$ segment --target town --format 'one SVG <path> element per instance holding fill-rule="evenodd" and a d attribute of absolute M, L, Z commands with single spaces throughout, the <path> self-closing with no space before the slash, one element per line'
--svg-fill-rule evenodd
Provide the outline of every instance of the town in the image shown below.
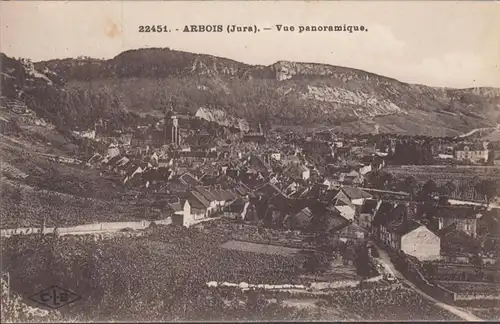
<path fill-rule="evenodd" d="M 224 112 L 202 107 L 193 115 L 176 113 L 171 109 L 166 110 L 164 118 L 144 118 L 143 123 L 124 131 L 108 131 L 105 123 L 99 121 L 94 129 L 75 131 L 71 135 L 87 144 L 77 157 L 51 156 L 52 161 L 96 171 L 101 177 L 122 186 L 118 199 L 145 211 L 140 218 L 108 220 L 69 219 L 57 222 L 46 216 L 22 227 L 18 218 L 4 219 L 10 226 L 1 230 L 3 238 L 40 234 L 60 236 L 67 242 L 73 237 L 93 237 L 96 242 L 113 239 L 133 241 L 165 229 L 169 233 L 176 228 L 203 232 L 205 239 L 227 251 L 289 257 L 302 249 L 305 273 L 284 283 L 278 269 L 272 276 L 261 268 L 251 275 L 230 275 L 235 284 L 215 280 L 218 275 L 211 271 L 214 280 L 206 281 L 210 289 L 260 289 L 274 294 L 294 290 L 324 290 L 371 284 L 380 285 L 382 290 L 400 281 L 407 283 L 430 298 L 461 306 L 477 305 L 485 300 L 491 302 L 498 300 L 500 219 L 499 189 L 500 173 L 500 141 L 476 141 L 472 133 L 462 137 L 446 138 L 416 137 L 386 134 L 358 135 L 318 131 L 306 133 L 283 129 L 273 129 L 262 123 L 251 125 L 244 120 L 228 117 Z M 475 307 L 477 316 L 496 316 L 498 308 Z M 451 313 L 459 319 L 477 318 L 454 308 Z M 290 264 L 289 272 L 298 266 Z M 256 283 L 244 283 L 253 278 Z M 363 318 L 374 316 L 366 312 Z"/>
<path fill-rule="evenodd" d="M 117 1 L 63 2 L 3 1 L 2 6 L 0 69 L 0 323 L 155 322 L 341 322 L 494 321 L 500 320 L 500 85 L 494 56 L 498 43 L 484 38 L 484 31 L 498 30 L 497 3 L 448 2 L 438 3 L 345 3 L 341 1 L 289 2 L 284 6 L 275 2 Z"/>

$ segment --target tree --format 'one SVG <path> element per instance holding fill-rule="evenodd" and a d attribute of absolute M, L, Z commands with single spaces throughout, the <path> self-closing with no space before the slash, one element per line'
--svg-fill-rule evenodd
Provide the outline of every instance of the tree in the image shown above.
<path fill-rule="evenodd" d="M 323 252 L 316 252 L 307 256 L 307 257 L 304 264 L 304 269 L 309 272 L 314 273 L 320 273 L 326 271 L 327 268 L 329 264 L 328 256 Z"/>
<path fill-rule="evenodd" d="M 453 181 L 449 181 L 447 182 L 439 188 L 439 192 L 444 195 L 447 196 L 449 196 L 454 193 L 457 189 L 457 185 Z"/>
<path fill-rule="evenodd" d="M 470 260 L 473 265 L 479 270 L 482 269 L 484 263 L 483 259 L 479 253 L 477 253 L 472 256 Z"/>
<path fill-rule="evenodd" d="M 494 180 L 486 179 L 487 180 L 482 180 L 477 183 L 474 187 L 478 194 L 484 196 L 489 200 L 495 197 L 495 196 L 499 195 L 500 189 L 499 191 L 499 187 L 497 184 Z"/>
<path fill-rule="evenodd" d="M 354 260 L 358 275 L 362 276 L 363 277 L 369 277 L 371 273 L 371 262 L 368 247 L 364 244 L 360 245 L 356 248 L 355 260 Z"/>
<path fill-rule="evenodd" d="M 413 196 L 417 190 L 418 188 L 418 184 L 415 178 L 411 176 L 409 176 L 406 178 L 398 184 L 398 189 L 402 191 L 410 193 Z"/>
<path fill-rule="evenodd" d="M 394 179 L 393 175 L 390 173 L 383 171 L 375 171 L 369 173 L 367 178 L 367 182 L 375 187 L 379 189 L 391 189 L 393 185 Z"/>
<path fill-rule="evenodd" d="M 434 193 L 438 192 L 438 188 L 435 182 L 431 179 L 430 178 L 423 186 L 421 192 L 421 198 L 424 199 L 428 199 L 432 197 L 430 196 Z"/>

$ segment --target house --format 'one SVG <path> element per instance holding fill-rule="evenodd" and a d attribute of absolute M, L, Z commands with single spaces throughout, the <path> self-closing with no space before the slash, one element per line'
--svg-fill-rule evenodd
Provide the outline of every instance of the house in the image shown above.
<path fill-rule="evenodd" d="M 107 162 L 103 162 L 106 164 L 107 169 L 111 171 L 112 170 L 114 169 L 116 164 L 122 157 L 123 156 L 117 155 L 116 155 L 111 158 L 108 158 Z"/>
<path fill-rule="evenodd" d="M 343 142 L 341 141 L 335 141 L 334 143 L 333 141 L 333 146 L 337 148 L 342 148 L 343 146 Z"/>
<path fill-rule="evenodd" d="M 97 164 L 104 163 L 105 158 L 101 155 L 98 153 L 96 153 L 88 160 L 87 165 L 92 165 Z"/>
<path fill-rule="evenodd" d="M 474 237 L 477 235 L 477 230 L 478 220 L 482 217 L 484 210 L 480 208 L 476 208 L 464 206 L 438 206 L 432 213 L 433 218 L 437 219 L 438 223 L 438 230 L 441 230 L 450 226 L 455 225 L 457 229 L 462 231 Z"/>
<path fill-rule="evenodd" d="M 317 183 L 313 185 L 305 188 L 301 194 L 300 197 L 305 198 L 315 199 L 319 199 L 321 201 L 325 201 L 322 199 L 327 198 L 327 195 L 328 187 L 322 184 Z"/>
<path fill-rule="evenodd" d="M 313 217 L 313 213 L 309 207 L 305 207 L 297 213 L 285 216 L 284 220 L 283 221 L 283 226 L 291 230 L 304 230 L 308 228 L 309 227 Z"/>
<path fill-rule="evenodd" d="M 232 219 L 238 219 L 245 220 L 250 203 L 248 199 L 240 197 L 237 198 L 237 199 L 229 203 L 224 209 L 223 215 Z"/>
<path fill-rule="evenodd" d="M 171 218 L 172 218 L 172 224 L 175 225 L 181 225 L 185 227 L 190 227 L 194 222 L 194 216 L 196 216 L 191 213 L 191 206 L 189 202 L 189 200 L 184 200 L 184 202 L 172 203 L 169 204 L 170 208 L 172 209 L 174 213 Z"/>
<path fill-rule="evenodd" d="M 270 158 L 276 161 L 280 161 L 281 159 L 281 153 L 277 152 L 274 152 L 270 153 Z"/>
<path fill-rule="evenodd" d="M 157 153 L 155 152 L 151 155 L 150 159 L 151 163 L 155 164 L 153 165 L 158 165 L 159 161 L 159 157 Z"/>
<path fill-rule="evenodd" d="M 345 233 L 345 228 L 351 224 L 352 220 L 346 218 L 337 210 L 329 208 L 328 207 L 326 211 L 326 215 L 325 230 L 326 230 L 331 234 L 340 234 Z"/>
<path fill-rule="evenodd" d="M 413 220 L 409 220 L 408 222 L 404 222 L 396 226 L 391 226 L 388 230 L 392 236 L 392 245 L 395 250 L 402 250 L 407 254 L 415 257 L 422 261 L 435 260 L 440 259 L 441 249 L 440 237 L 428 229 L 425 225 Z"/>
<path fill-rule="evenodd" d="M 299 164 L 292 164 L 294 165 L 290 165 L 287 169 L 285 169 L 283 173 L 286 174 L 295 179 L 300 179 L 305 181 L 309 180 L 311 172 L 310 169 L 303 165 Z"/>
<path fill-rule="evenodd" d="M 187 186 L 197 186 L 201 185 L 201 182 L 194 176 L 191 173 L 187 172 L 185 173 L 184 173 L 180 176 L 179 177 L 179 181 L 183 184 Z"/>
<path fill-rule="evenodd" d="M 370 164 L 366 165 L 364 165 L 360 167 L 358 171 L 360 175 L 362 175 L 363 176 L 372 171 L 372 165 Z"/>
<path fill-rule="evenodd" d="M 221 208 L 221 209 L 226 205 L 231 204 L 238 197 L 235 192 L 231 191 L 232 190 L 222 189 L 219 185 L 216 187 L 209 187 L 209 191 L 217 200 L 218 204 Z"/>
<path fill-rule="evenodd" d="M 380 225 L 384 223 L 388 219 L 389 215 L 389 213 L 392 209 L 396 207 L 396 203 L 389 201 L 381 201 L 375 211 L 371 224 L 371 232 L 373 237 L 381 241 Z"/>
<path fill-rule="evenodd" d="M 372 233 L 376 233 L 375 238 L 395 251 L 402 251 L 421 260 L 436 260 L 440 258 L 441 245 L 439 236 L 430 230 L 424 225 L 408 217 L 408 207 L 402 203 L 398 205 L 386 202 L 382 202 L 375 215 L 372 225 Z"/>
<path fill-rule="evenodd" d="M 303 196 L 305 196 L 308 190 L 308 188 L 306 187 L 299 187 L 298 184 L 294 183 L 293 183 L 285 189 L 285 192 L 290 198 L 295 199 L 306 198 Z"/>
<path fill-rule="evenodd" d="M 128 182 L 136 176 L 141 174 L 149 167 L 144 163 L 137 163 L 130 161 L 126 164 L 125 165 L 126 169 L 124 173 L 125 177 L 123 183 L 127 183 Z"/>
<path fill-rule="evenodd" d="M 172 159 L 160 158 L 162 159 L 158 159 L 157 163 L 158 167 L 169 167 L 173 165 L 173 159 Z"/>
<path fill-rule="evenodd" d="M 107 155 L 111 158 L 112 158 L 120 154 L 120 150 L 114 143 L 110 144 L 107 151 Z"/>
<path fill-rule="evenodd" d="M 488 156 L 489 152 L 487 148 L 487 143 L 485 142 L 483 143 L 461 144 L 455 148 L 455 154 L 454 152 L 455 158 L 459 161 L 469 161 L 474 163 L 483 162 L 488 162 Z"/>
<path fill-rule="evenodd" d="M 286 198 L 287 198 L 287 194 L 286 196 L 277 186 L 272 184 L 268 182 L 256 189 L 254 192 L 256 195 L 270 198 L 276 195 L 280 195 Z"/>
<path fill-rule="evenodd" d="M 372 167 L 372 171 L 374 171 L 381 170 L 385 165 L 385 161 L 383 158 L 383 157 L 388 154 L 386 152 L 384 156 L 379 155 L 381 154 L 376 154 L 376 156 L 374 156 L 373 160 L 371 163 Z"/>
<path fill-rule="evenodd" d="M 299 184 L 296 182 L 291 182 L 289 185 L 284 188 L 283 192 L 287 195 L 294 198 L 297 197 L 301 196 L 299 195 L 307 188 L 301 188 Z M 270 181 L 271 184 L 275 184 L 274 183 Z"/>
<path fill-rule="evenodd" d="M 337 198 L 332 206 L 332 204 L 330 204 L 327 208 L 328 210 L 340 213 L 341 216 L 348 220 L 353 221 L 354 221 L 356 212 L 355 206 L 350 203 L 349 201 L 342 198 Z"/>
<path fill-rule="evenodd" d="M 220 198 L 215 195 L 208 190 L 208 187 L 206 188 L 202 186 L 197 186 L 190 192 L 198 197 L 203 198 L 205 202 L 208 202 L 206 217 L 208 217 L 219 210 L 219 207 L 221 203 Z"/>
<path fill-rule="evenodd" d="M 94 129 L 95 130 L 78 131 L 74 131 L 72 132 L 73 134 L 83 138 L 95 139 L 96 135 L 96 130 Z"/>
<path fill-rule="evenodd" d="M 217 208 L 216 201 L 214 200 L 209 201 L 201 194 L 196 190 L 192 190 L 188 192 L 188 199 L 191 206 L 191 209 L 194 216 L 193 217 L 194 220 L 198 220 L 209 217 L 215 212 Z"/>
<path fill-rule="evenodd" d="M 340 176 L 340 182 L 344 185 L 353 185 L 357 186 L 363 184 L 364 180 L 364 179 L 363 175 L 358 172 L 354 170 L 353 170 L 348 173 L 341 173 Z"/>
<path fill-rule="evenodd" d="M 242 183 L 239 183 L 232 187 L 232 189 L 234 193 L 240 196 L 245 196 L 250 194 L 251 192 L 250 188 L 249 188 Z"/>
<path fill-rule="evenodd" d="M 114 170 L 115 172 L 119 172 L 119 171 L 124 169 L 122 168 L 130 162 L 130 160 L 128 157 L 124 156 L 123 156 L 116 162 L 114 166 Z"/>
<path fill-rule="evenodd" d="M 349 206 L 353 208 L 357 212 L 359 212 L 365 200 L 372 198 L 372 195 L 358 188 L 354 187 L 346 186 L 342 186 L 339 192 L 336 197 L 337 201 L 341 201 L 345 203 Z"/>
<path fill-rule="evenodd" d="M 210 159 L 217 159 L 218 157 L 218 153 L 216 152 L 195 151 L 194 151 L 176 151 L 176 156 L 183 159 L 187 161 L 199 160 Z"/>
<path fill-rule="evenodd" d="M 249 168 L 251 168 L 262 174 L 269 174 L 272 170 L 271 166 L 267 163 L 259 156 L 255 154 L 251 154 L 247 159 L 245 165 Z"/>
<path fill-rule="evenodd" d="M 244 134 L 242 139 L 244 143 L 245 142 L 251 142 L 255 143 L 262 144 L 266 142 L 266 138 L 264 134 L 260 133 L 247 133 L 249 134 Z"/>
<path fill-rule="evenodd" d="M 344 242 L 348 241 L 361 240 L 365 239 L 365 238 L 367 234 L 365 230 L 355 223 L 353 223 L 349 222 L 348 224 L 339 230 L 338 234 L 337 234 L 340 240 Z"/>
<path fill-rule="evenodd" d="M 368 199 L 366 200 L 365 200 L 360 210 L 359 214 L 355 215 L 354 218 L 355 221 L 359 226 L 368 230 L 371 230 L 371 227 L 375 213 L 379 206 L 380 206 L 381 202 L 380 200 L 372 199 Z"/>
<path fill-rule="evenodd" d="M 217 212 L 222 210 L 225 205 L 232 202 L 237 198 L 236 194 L 229 190 L 225 190 L 221 188 L 209 187 L 200 186 L 196 186 L 194 191 L 200 194 L 204 199 L 210 203 L 209 214 Z"/>
<path fill-rule="evenodd" d="M 282 161 L 283 166 L 287 167 L 291 165 L 292 164 L 300 164 L 301 162 L 300 158 L 296 155 L 290 155 L 283 158 Z"/>
<path fill-rule="evenodd" d="M 328 189 L 333 189 L 341 186 L 341 182 L 339 176 L 330 176 L 330 177 L 325 179 L 322 184 L 328 187 Z"/>
<path fill-rule="evenodd" d="M 134 134 L 121 134 L 119 138 L 119 142 L 126 146 L 130 146 L 132 141 L 133 135 Z"/>

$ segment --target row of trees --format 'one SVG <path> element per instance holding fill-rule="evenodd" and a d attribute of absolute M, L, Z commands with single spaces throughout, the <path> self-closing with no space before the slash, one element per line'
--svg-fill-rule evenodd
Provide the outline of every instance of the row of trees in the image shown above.
<path fill-rule="evenodd" d="M 476 177 L 470 180 L 470 182 L 457 184 L 454 180 L 450 180 L 443 184 L 439 185 L 433 180 L 431 179 L 423 183 L 418 181 L 414 177 L 409 176 L 404 179 L 396 179 L 391 173 L 384 171 L 376 171 L 368 174 L 366 180 L 366 184 L 372 187 L 384 190 L 393 190 L 407 192 L 413 197 L 419 197 L 424 198 L 432 194 L 440 194 L 445 196 L 449 196 L 456 192 L 457 190 L 466 191 L 470 188 L 474 188 L 478 195 L 486 197 L 488 200 L 500 195 L 500 188 L 496 180 L 488 179 L 480 179 Z"/>
<path fill-rule="evenodd" d="M 417 165 L 424 165 L 433 164 L 434 161 L 432 151 L 432 147 L 431 143 L 425 141 L 421 142 L 417 142 L 411 139 L 399 142 L 395 144 L 394 152 L 391 151 L 388 156 L 388 161 L 393 164 L 402 165 L 412 164 Z"/>

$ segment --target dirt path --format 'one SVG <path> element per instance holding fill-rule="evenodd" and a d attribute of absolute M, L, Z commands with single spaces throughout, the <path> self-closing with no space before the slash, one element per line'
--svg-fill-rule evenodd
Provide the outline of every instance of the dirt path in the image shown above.
<path fill-rule="evenodd" d="M 398 280 L 403 282 L 419 294 L 424 298 L 435 303 L 439 307 L 459 317 L 465 321 L 485 321 L 467 311 L 445 303 L 439 301 L 423 292 L 411 282 L 405 278 L 401 272 L 399 272 L 391 261 L 389 256 L 387 252 L 379 245 L 374 242 L 372 242 L 377 248 L 380 256 L 380 260 L 392 271 Z"/>

